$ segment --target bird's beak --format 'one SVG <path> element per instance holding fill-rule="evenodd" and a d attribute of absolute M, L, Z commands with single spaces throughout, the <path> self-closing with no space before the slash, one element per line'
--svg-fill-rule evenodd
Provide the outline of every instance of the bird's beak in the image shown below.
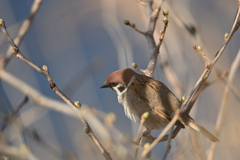
<path fill-rule="evenodd" d="M 112 87 L 110 85 L 105 82 L 100 88 L 107 88 Z"/>

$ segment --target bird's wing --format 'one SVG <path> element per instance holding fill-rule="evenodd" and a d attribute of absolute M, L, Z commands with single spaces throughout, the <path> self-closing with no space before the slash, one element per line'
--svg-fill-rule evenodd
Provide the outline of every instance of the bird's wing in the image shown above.
<path fill-rule="evenodd" d="M 141 92 L 137 94 L 142 96 L 141 99 L 143 99 L 148 102 L 147 103 L 151 109 L 153 111 L 161 117 L 165 119 L 166 121 L 170 122 L 172 118 L 174 111 L 180 107 L 181 103 L 173 93 L 169 90 L 167 86 L 166 86 L 161 82 L 152 78 L 142 75 L 140 75 L 136 77 L 138 87 L 136 87 L 138 92 Z M 179 121 L 175 124 L 184 128 L 184 125 Z M 151 101 L 147 100 L 151 99 Z"/>
<path fill-rule="evenodd" d="M 160 91 L 158 86 L 162 84 L 158 84 L 158 80 L 157 83 L 155 80 L 143 75 L 138 75 L 136 78 L 136 82 L 135 80 L 133 85 L 135 89 L 136 95 L 139 95 L 140 99 L 151 108 L 152 112 L 153 111 L 161 117 L 162 117 L 168 121 L 168 123 L 171 119 L 172 110 L 170 113 L 163 107 L 163 101 L 167 101 L 165 99 L 161 99 L 167 97 L 158 94 L 162 91 Z"/>

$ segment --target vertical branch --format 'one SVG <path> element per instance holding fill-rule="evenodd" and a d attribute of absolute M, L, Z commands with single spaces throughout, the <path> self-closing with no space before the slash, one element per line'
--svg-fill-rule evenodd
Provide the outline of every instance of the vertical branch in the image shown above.
<path fill-rule="evenodd" d="M 240 65 L 240 49 L 235 59 L 232 64 L 229 75 L 227 83 L 225 87 L 225 91 L 224 92 L 222 101 L 220 111 L 219 111 L 217 120 L 216 124 L 215 133 L 218 138 L 220 136 L 220 132 L 227 108 L 228 105 L 227 104 L 229 96 L 229 90 L 236 76 L 237 71 Z M 216 143 L 212 143 L 210 149 L 207 159 L 210 160 L 212 160 L 215 152 L 216 146 L 217 145 Z"/>
<path fill-rule="evenodd" d="M 164 0 L 162 2 L 162 3 L 157 5 L 156 9 L 152 11 L 150 18 L 150 21 L 146 32 L 146 36 L 148 43 L 151 55 L 150 62 L 149 60 L 148 66 L 146 71 L 146 75 L 152 77 L 154 77 L 154 71 L 156 66 L 157 58 L 159 54 L 159 48 L 157 47 L 153 36 L 156 24 L 162 4 L 163 4 Z M 148 7 L 151 3 L 149 1 Z"/>
<path fill-rule="evenodd" d="M 173 125 L 170 130 L 167 143 L 166 146 L 165 152 L 162 160 L 166 160 L 168 154 L 169 154 L 171 147 L 171 142 L 174 128 L 174 125 Z"/>

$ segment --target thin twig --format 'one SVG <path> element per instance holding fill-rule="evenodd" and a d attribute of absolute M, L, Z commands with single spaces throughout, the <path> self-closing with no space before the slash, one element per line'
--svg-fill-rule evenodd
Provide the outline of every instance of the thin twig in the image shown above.
<path fill-rule="evenodd" d="M 174 117 L 172 119 L 161 133 L 152 143 L 148 148 L 144 150 L 142 154 L 142 158 L 145 158 L 148 153 L 149 152 L 155 147 L 158 142 L 159 144 L 159 142 L 164 136 L 171 128 L 172 127 L 174 126 L 177 121 L 180 114 L 180 112 L 181 111 L 177 110 L 176 109 Z"/>
<path fill-rule="evenodd" d="M 206 62 L 210 62 L 210 60 L 205 54 L 202 50 L 202 47 L 200 46 L 196 47 L 196 45 L 193 45 L 193 49 L 202 55 L 202 56 L 205 61 Z"/>
<path fill-rule="evenodd" d="M 229 93 L 229 89 L 233 82 L 236 76 L 237 71 L 240 65 L 240 49 L 234 61 L 233 62 L 230 70 L 228 79 L 223 96 L 222 102 L 221 103 L 221 107 L 219 111 L 217 120 L 216 124 L 215 133 L 218 138 L 220 135 L 220 131 L 222 127 L 223 120 L 225 116 L 227 107 L 228 107 L 227 103 L 228 101 Z M 216 143 L 212 143 L 210 149 L 207 159 L 210 160 L 212 160 L 215 152 L 216 147 Z"/>
<path fill-rule="evenodd" d="M 156 49 L 158 52 L 162 44 L 166 31 L 168 24 L 168 22 L 167 22 L 165 23 L 164 24 L 164 28 L 162 32 L 161 33 L 161 37 L 160 37 L 158 45 L 157 44 Z M 167 19 L 167 21 L 168 21 L 168 20 Z"/>
<path fill-rule="evenodd" d="M 64 150 L 63 150 L 59 147 L 49 140 L 45 140 L 47 139 L 40 134 L 39 133 L 36 129 L 31 129 L 31 130 L 27 128 L 26 129 L 25 127 L 24 132 L 26 135 L 27 136 L 36 142 L 40 145 L 41 145 L 43 149 L 44 149 L 51 154 L 57 157 L 58 158 L 59 158 L 64 154 Z"/>
<path fill-rule="evenodd" d="M 16 44 L 13 41 L 6 29 L 4 21 L 0 19 L 0 28 L 9 42 L 11 44 L 13 53 L 20 59 L 36 70 L 44 75 L 49 82 L 51 89 L 67 103 L 77 114 L 79 118 L 82 122 L 84 126 L 85 133 L 89 136 L 99 149 L 105 158 L 105 159 L 109 160 L 112 159 L 110 155 L 105 149 L 97 138 L 94 134 L 92 130 L 87 122 L 71 100 L 66 97 L 58 88 L 57 86 L 52 79 L 49 73 L 47 66 L 44 66 L 41 68 L 32 62 L 24 56 L 23 55 L 20 51 Z"/>
<path fill-rule="evenodd" d="M 161 67 L 164 72 L 169 83 L 172 87 L 174 92 L 177 97 L 181 97 L 183 92 L 182 86 L 178 76 L 177 75 L 172 66 L 172 65 L 169 64 L 168 55 L 167 56 L 168 51 L 168 47 L 164 44 L 163 45 L 165 46 L 166 52 L 167 53 L 163 52 L 159 55 L 160 57 L 161 64 L 160 62 Z"/>
<path fill-rule="evenodd" d="M 129 20 L 125 20 L 124 22 L 126 26 L 127 25 L 133 28 L 134 30 L 143 35 L 146 36 L 146 33 L 140 30 L 136 27 L 135 23 L 130 23 L 130 21 Z"/>
<path fill-rule="evenodd" d="M 29 99 L 28 100 L 28 96 L 26 93 L 23 100 L 19 105 L 12 113 L 10 117 L 13 117 L 17 115 L 22 108 L 28 101 Z"/>
<path fill-rule="evenodd" d="M 135 145 L 136 149 L 135 150 L 135 159 L 137 159 L 138 150 L 140 141 L 142 136 L 141 137 L 141 133 L 143 126 L 143 125 L 148 117 L 149 116 L 149 112 L 146 112 L 142 114 L 140 123 L 138 131 L 137 139 L 137 143 Z"/>
<path fill-rule="evenodd" d="M 18 46 L 21 44 L 22 40 L 28 31 L 32 23 L 34 18 L 40 7 L 42 2 L 42 0 L 35 0 L 33 4 L 29 15 L 26 20 L 24 20 L 18 32 L 18 36 L 14 39 L 15 44 Z M 5 56 L 3 60 L 4 61 L 0 63 L 0 69 L 3 68 L 5 68 L 13 56 L 12 47 L 11 45 L 10 45 Z"/>
<path fill-rule="evenodd" d="M 191 141 L 193 148 L 193 152 L 196 156 L 198 160 L 205 160 L 203 153 L 197 138 L 196 136 L 196 132 L 190 128 L 187 130 L 189 130 Z"/>
<path fill-rule="evenodd" d="M 173 125 L 170 130 L 168 139 L 165 149 L 166 147 L 164 155 L 162 160 L 166 160 L 167 156 L 169 153 L 171 148 L 171 144 L 172 136 L 174 128 L 174 125 Z"/>
<path fill-rule="evenodd" d="M 224 71 L 223 72 L 219 77 L 218 77 L 212 81 L 205 84 L 205 88 L 210 86 L 220 81 L 228 76 L 228 71 L 226 70 Z"/>
<path fill-rule="evenodd" d="M 5 118 L 5 123 L 3 127 L 1 129 L 2 133 L 7 127 L 7 125 L 8 123 L 13 121 L 14 119 L 15 121 L 15 117 L 26 103 L 28 102 L 28 97 L 29 96 L 25 95 L 24 99 L 16 108 L 10 115 Z"/>
<path fill-rule="evenodd" d="M 5 144 L 0 144 L 0 148 L 1 154 L 4 154 L 2 155 L 10 157 L 10 159 L 24 159 L 39 160 L 35 157 L 34 156 L 26 146 L 17 147 L 9 146 Z"/>

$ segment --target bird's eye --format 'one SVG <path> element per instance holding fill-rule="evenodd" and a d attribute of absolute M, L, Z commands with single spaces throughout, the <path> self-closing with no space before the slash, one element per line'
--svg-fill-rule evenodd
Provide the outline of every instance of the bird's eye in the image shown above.
<path fill-rule="evenodd" d="M 126 88 L 124 86 L 120 86 L 119 88 L 118 86 L 118 90 L 121 92 Z"/>

